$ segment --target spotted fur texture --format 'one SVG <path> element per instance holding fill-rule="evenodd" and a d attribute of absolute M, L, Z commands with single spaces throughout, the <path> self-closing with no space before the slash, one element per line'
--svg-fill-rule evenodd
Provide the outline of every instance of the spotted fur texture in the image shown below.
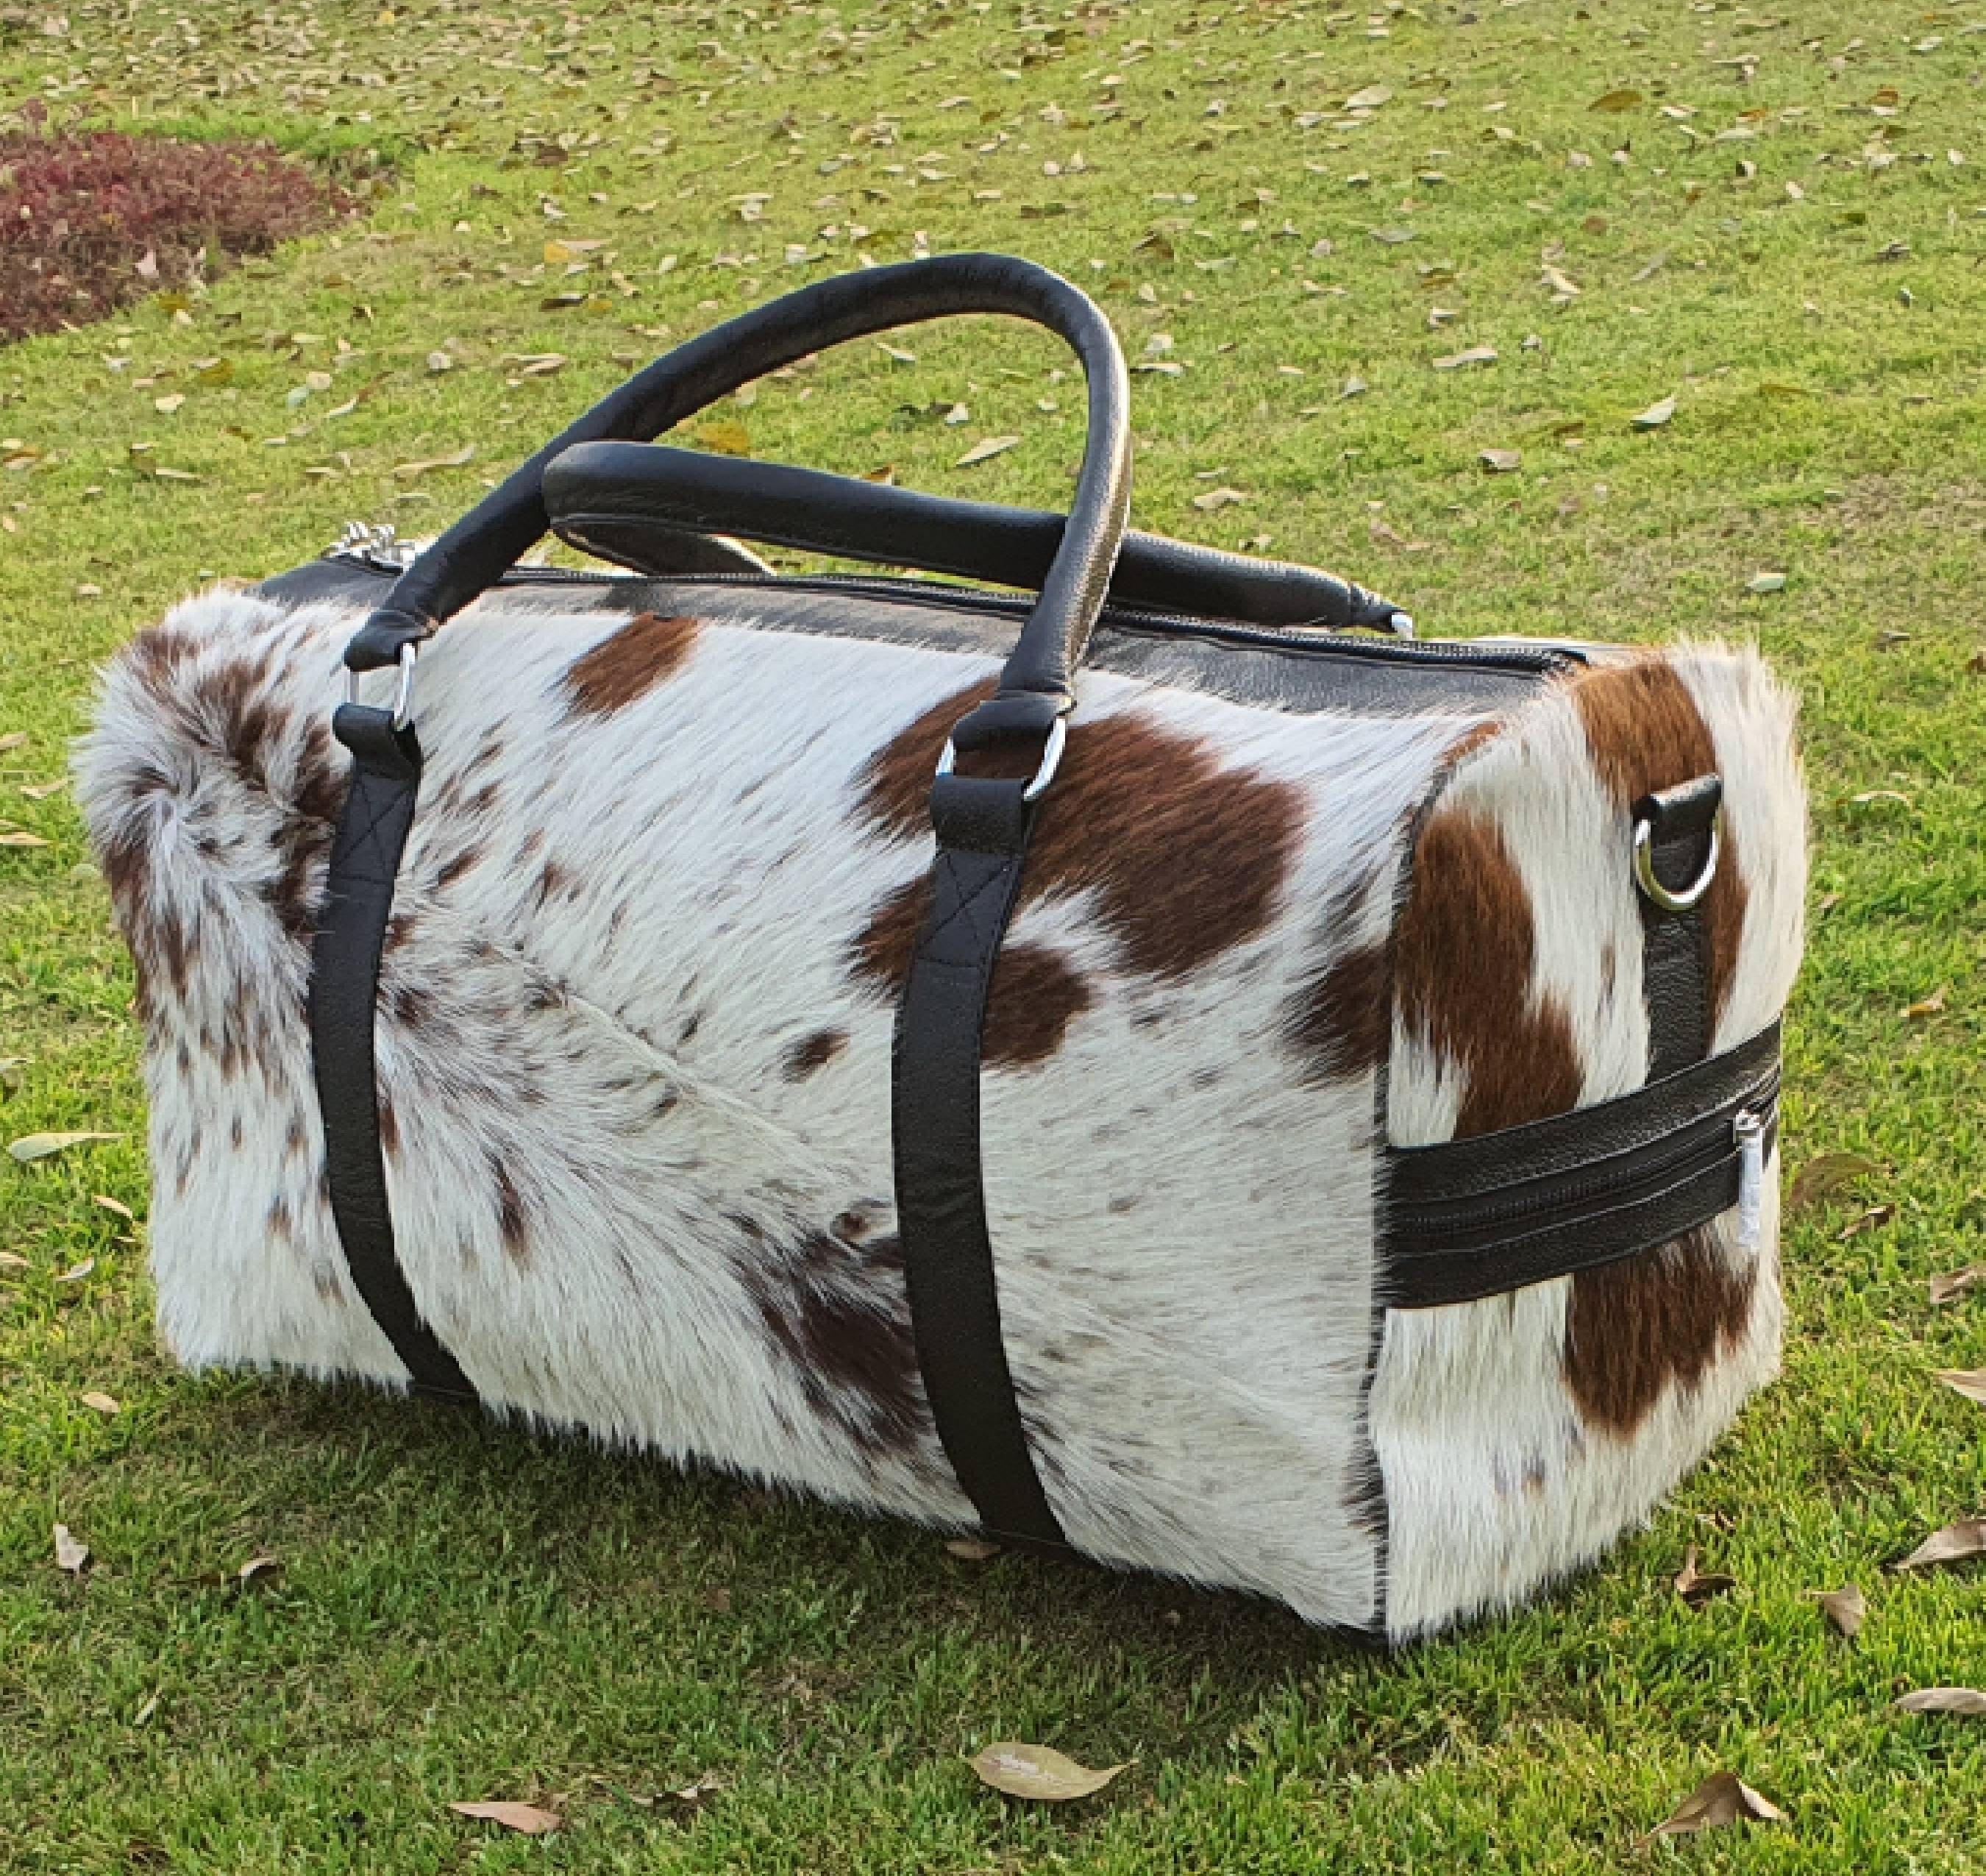
<path fill-rule="evenodd" d="M 987 1189 L 1009 1357 L 1049 1497 L 1071 1541 L 1099 1558 L 1273 1595 L 1314 1620 L 1405 1634 L 1521 1594 L 1591 1553 L 1669 1485 L 1769 1367 L 1778 1322 L 1769 1251 L 1740 1260 L 1722 1228 L 1609 1275 L 1375 1327 L 1375 1149 L 1504 1124 L 1634 1086 L 1646 1053 L 1620 801 L 1641 759 L 1601 710 L 1611 670 L 1548 691 L 1512 716 L 1301 716 L 1092 672 L 991 992 L 983 1094 Z M 514 594 L 466 613 L 422 657 L 417 721 L 427 763 L 382 966 L 378 1046 L 382 1127 L 400 1255 L 421 1305 L 486 1400 L 503 1412 L 945 1524 L 970 1515 L 937 1447 L 912 1351 L 891 1198 L 887 1068 L 894 1005 L 922 909 L 931 848 L 921 802 L 946 732 L 991 680 L 988 656 L 680 615 L 567 613 Z M 350 1288 L 328 1207 L 304 1015 L 311 925 L 345 776 L 327 715 L 352 611 L 217 593 L 188 603 L 114 661 L 78 773 L 92 834 L 139 969 L 152 1120 L 153 1262 L 163 1336 L 181 1360 L 405 1383 L 398 1361 Z M 1747 1036 L 1777 1012 L 1798 950 L 1801 827 L 1783 703 L 1754 662 L 1709 650 L 1667 662 L 1732 785 L 1739 899 L 1720 948 L 1719 1041 Z"/>

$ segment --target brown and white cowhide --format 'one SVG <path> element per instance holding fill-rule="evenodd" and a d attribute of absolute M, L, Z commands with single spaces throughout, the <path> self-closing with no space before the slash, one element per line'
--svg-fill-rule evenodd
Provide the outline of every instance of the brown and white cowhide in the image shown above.
<path fill-rule="evenodd" d="M 1496 719 L 1465 714 L 1302 716 L 1091 672 L 993 990 L 983 1082 L 988 1192 L 1008 1352 L 1049 1499 L 1072 1541 L 1096 1557 L 1279 1597 L 1311 1619 L 1403 1636 L 1532 1593 L 1646 1514 L 1772 1368 L 1779 1326 L 1773 1215 L 1755 1253 L 1725 1224 L 1624 1264 L 1505 1298 L 1412 1315 L 1376 1308 L 1375 1151 L 1520 1123 L 1638 1086 L 1648 1053 L 1625 803 L 1712 766 L 1727 780 L 1731 855 L 1708 909 L 1719 1045 L 1753 1034 L 1780 1010 L 1799 955 L 1804 830 L 1788 701 L 1751 655 L 1708 648 L 1597 668 Z M 423 652 L 417 719 L 428 763 L 384 962 L 377 1054 L 399 1250 L 422 1307 L 486 1401 L 520 1417 L 944 1524 L 970 1516 L 935 1440 L 912 1351 L 891 1201 L 887 1066 L 894 1004 L 921 914 L 931 849 L 923 803 L 946 731 L 991 682 L 991 657 L 725 619 L 555 611 L 553 598 L 486 600 Z M 187 603 L 113 661 L 77 770 L 92 834 L 137 965 L 151 1113 L 153 1260 L 163 1337 L 181 1360 L 404 1382 L 399 1362 L 350 1288 L 327 1204 L 305 1015 L 310 937 L 345 766 L 327 727 L 353 610 L 216 592 Z"/>

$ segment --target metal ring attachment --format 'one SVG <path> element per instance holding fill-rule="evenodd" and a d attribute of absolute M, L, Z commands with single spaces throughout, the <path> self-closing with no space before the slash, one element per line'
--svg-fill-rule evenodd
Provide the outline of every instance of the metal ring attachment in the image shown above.
<path fill-rule="evenodd" d="M 1633 833 L 1633 864 L 1635 882 L 1641 892 L 1658 908 L 1668 912 L 1688 911 L 1699 903 L 1714 880 L 1719 861 L 1724 814 L 1721 808 L 1711 823 L 1708 853 L 1702 871 L 1693 881 L 1678 891 L 1665 887 L 1654 871 L 1651 823 L 1645 818 L 1636 817 Z"/>
<path fill-rule="evenodd" d="M 1031 803 L 1038 799 L 1051 784 L 1059 766 L 1067 740 L 1067 716 L 1058 716 L 1051 726 L 1039 766 L 1023 792 L 1023 800 Z M 953 774 L 957 754 L 952 742 L 948 737 L 935 770 L 938 778 Z"/>
<path fill-rule="evenodd" d="M 410 722 L 413 678 L 418 651 L 417 643 L 410 641 L 399 648 L 397 665 L 399 677 L 392 706 L 392 726 L 396 731 L 406 729 Z M 351 704 L 360 703 L 359 688 L 361 673 L 347 666 L 345 674 L 345 701 Z"/>

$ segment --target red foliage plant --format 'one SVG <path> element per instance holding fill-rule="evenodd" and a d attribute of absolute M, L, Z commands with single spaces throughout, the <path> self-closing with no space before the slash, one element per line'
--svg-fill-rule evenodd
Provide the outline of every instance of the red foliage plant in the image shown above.
<path fill-rule="evenodd" d="M 122 303 L 161 286 L 195 279 L 235 255 L 262 252 L 352 210 L 345 193 L 265 144 L 182 143 L 102 132 L 51 136 L 33 130 L 0 133 L 0 342 L 99 318 Z"/>

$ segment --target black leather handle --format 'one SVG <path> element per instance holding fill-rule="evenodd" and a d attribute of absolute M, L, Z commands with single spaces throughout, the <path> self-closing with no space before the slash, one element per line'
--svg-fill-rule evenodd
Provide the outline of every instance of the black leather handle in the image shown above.
<path fill-rule="evenodd" d="M 574 545 L 648 574 L 682 570 L 682 542 L 688 534 L 732 535 L 798 550 L 1031 589 L 1042 585 L 1062 541 L 1065 520 L 1059 514 L 955 500 L 813 470 L 642 443 L 601 442 L 577 445 L 557 457 L 544 473 L 544 500 L 552 529 Z M 1271 627 L 1399 629 L 1392 603 L 1328 572 L 1127 532 L 1109 588 L 1112 602 Z"/>
<path fill-rule="evenodd" d="M 604 399 L 530 459 L 421 554 L 347 648 L 345 663 L 357 671 L 389 665 L 490 586 L 542 537 L 548 526 L 543 480 L 548 464 L 574 445 L 609 439 L 650 439 L 749 381 L 830 345 L 955 313 L 1002 313 L 1041 323 L 1068 341 L 1084 369 L 1089 388 L 1089 438 L 1069 517 L 1037 604 L 1002 674 L 1001 698 L 1011 700 L 995 733 L 1044 729 L 1072 704 L 1072 679 L 1101 609 L 1123 532 L 1129 502 L 1129 383 L 1122 354 L 1106 319 L 1086 295 L 1049 271 L 1008 256 L 971 254 L 933 258 L 830 278 L 747 312 L 678 348 Z"/>

